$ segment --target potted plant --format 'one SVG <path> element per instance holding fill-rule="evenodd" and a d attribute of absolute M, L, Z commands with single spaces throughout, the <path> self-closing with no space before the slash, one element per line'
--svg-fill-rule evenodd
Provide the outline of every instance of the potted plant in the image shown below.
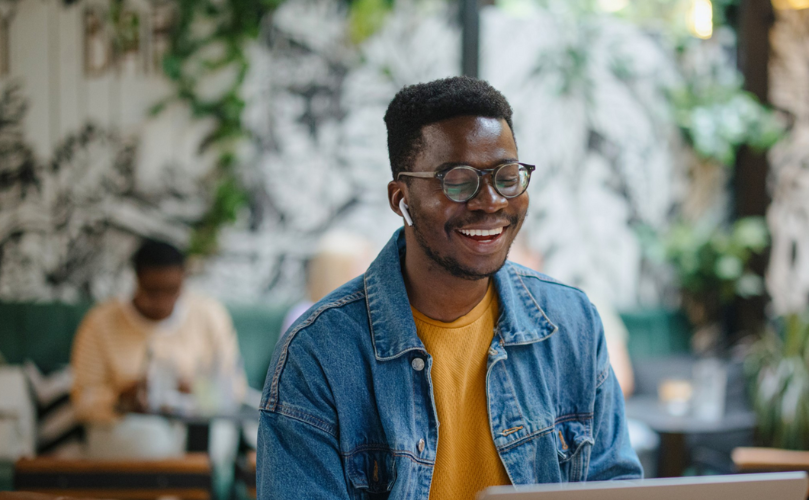
<path fill-rule="evenodd" d="M 751 400 L 757 419 L 758 437 L 762 445 L 786 449 L 809 450 L 809 311 L 802 314 L 792 314 L 777 320 L 774 328 L 767 331 L 752 347 L 745 361 L 745 371 L 751 383 Z"/>

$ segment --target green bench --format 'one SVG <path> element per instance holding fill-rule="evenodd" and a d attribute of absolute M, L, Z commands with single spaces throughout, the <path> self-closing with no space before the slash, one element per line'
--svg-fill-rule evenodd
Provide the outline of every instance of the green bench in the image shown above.
<path fill-rule="evenodd" d="M 31 359 L 44 374 L 69 364 L 72 341 L 76 330 L 91 304 L 35 303 L 24 302 L 16 303 L 0 302 L 0 353 L 9 364 L 18 364 Z M 288 306 L 266 305 L 228 305 L 237 333 L 248 381 L 251 387 L 261 390 L 273 350 L 279 336 L 283 319 L 288 310 Z"/>
<path fill-rule="evenodd" d="M 8 363 L 17 364 L 30 358 L 45 374 L 69 363 L 71 345 L 76 329 L 91 304 L 25 303 L 0 303 L 0 352 Z M 235 326 L 249 384 L 256 389 L 261 390 L 274 347 L 280 334 L 280 327 L 289 307 L 273 305 L 228 305 Z M 629 332 L 628 350 L 632 359 L 637 360 L 689 353 L 689 324 L 681 313 L 664 309 L 642 309 L 634 311 L 627 311 L 620 314 Z"/>

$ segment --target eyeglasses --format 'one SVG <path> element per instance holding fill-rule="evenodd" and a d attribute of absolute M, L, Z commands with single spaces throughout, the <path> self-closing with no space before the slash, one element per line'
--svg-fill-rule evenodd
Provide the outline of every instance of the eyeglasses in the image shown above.
<path fill-rule="evenodd" d="M 502 196 L 509 199 L 517 197 L 524 193 L 529 185 L 531 174 L 535 169 L 534 165 L 514 162 L 500 165 L 491 169 L 479 169 L 466 165 L 455 166 L 446 170 L 435 172 L 399 172 L 397 180 L 403 176 L 422 178 L 437 178 L 441 183 L 444 194 L 451 200 L 455 202 L 465 202 L 475 197 L 479 193 L 481 182 L 480 178 L 489 173 L 493 181 L 492 184 L 496 192 Z"/>

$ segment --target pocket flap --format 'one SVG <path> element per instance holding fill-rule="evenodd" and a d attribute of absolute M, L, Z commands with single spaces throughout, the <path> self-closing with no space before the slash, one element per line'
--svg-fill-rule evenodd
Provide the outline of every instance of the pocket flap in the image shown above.
<path fill-rule="evenodd" d="M 347 472 L 354 488 L 359 489 L 365 489 L 370 493 L 382 493 L 390 491 L 396 479 L 395 458 L 389 451 L 362 451 L 353 454 L 347 458 L 346 463 Z"/>
<path fill-rule="evenodd" d="M 593 444 L 594 440 L 591 434 L 590 421 L 571 420 L 557 423 L 554 427 L 554 432 L 560 461 L 565 461 L 570 459 L 577 454 L 583 445 L 588 444 Z"/>

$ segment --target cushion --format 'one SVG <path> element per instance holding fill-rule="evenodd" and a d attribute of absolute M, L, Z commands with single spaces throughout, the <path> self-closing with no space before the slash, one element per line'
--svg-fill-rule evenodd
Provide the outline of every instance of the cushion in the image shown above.
<path fill-rule="evenodd" d="M 0 397 L 0 460 L 12 461 L 25 456 L 33 456 L 35 449 L 35 412 L 22 368 L 17 366 L 0 366 L 0 388 L 2 388 L 2 397 Z"/>
<path fill-rule="evenodd" d="M 25 365 L 25 371 L 36 405 L 37 418 L 36 435 L 36 448 L 37 454 L 45 454 L 66 457 L 80 456 L 82 450 L 83 428 L 77 420 L 70 399 L 70 393 L 72 378 L 69 367 L 55 371 L 46 376 L 42 374 L 35 364 L 29 361 Z"/>

